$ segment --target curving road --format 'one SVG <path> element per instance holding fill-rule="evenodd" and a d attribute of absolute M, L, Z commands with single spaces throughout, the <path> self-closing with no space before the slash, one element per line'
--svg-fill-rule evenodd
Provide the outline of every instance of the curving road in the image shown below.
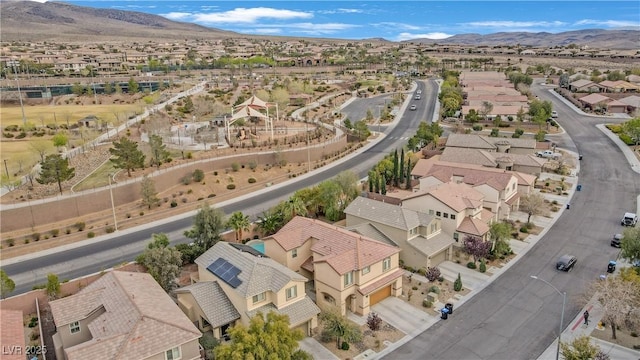
<path fill-rule="evenodd" d="M 45 283 L 47 273 L 56 273 L 60 279 L 71 279 L 98 272 L 124 262 L 132 261 L 143 250 L 153 233 L 167 233 L 173 244 L 189 242 L 183 235 L 183 231 L 191 227 L 192 223 L 191 215 L 183 218 L 173 218 L 139 230 L 115 235 L 107 240 L 50 254 L 35 257 L 15 263 L 1 266 L 16 283 L 14 295 L 30 291 L 34 285 Z M 393 128 L 387 129 L 386 136 L 381 141 L 349 158 L 345 161 L 314 172 L 307 177 L 301 177 L 283 186 L 266 189 L 255 193 L 250 196 L 219 208 L 228 214 L 239 210 L 252 217 L 259 214 L 290 196 L 296 190 L 314 185 L 332 177 L 345 170 L 351 170 L 357 173 L 360 178 L 365 177 L 370 168 L 393 149 L 407 143 L 403 139 L 414 135 L 419 123 L 426 118 L 431 119 L 435 106 L 438 88 L 435 81 L 417 82 L 424 95 L 422 111 L 407 111 Z M 369 107 L 374 109 L 379 99 L 371 98 L 353 102 L 342 110 L 347 114 L 358 109 Z"/>
<path fill-rule="evenodd" d="M 558 136 L 553 139 L 560 146 L 584 155 L 579 176 L 583 187 L 581 192 L 576 192 L 571 201 L 571 209 L 564 212 L 546 234 L 525 256 L 479 293 L 457 309 L 447 321 L 441 321 L 385 357 L 385 359 L 535 359 L 556 339 L 563 298 L 543 282 L 530 280 L 530 275 L 537 275 L 551 283 L 560 290 L 567 293 L 566 319 L 573 319 L 582 308 L 585 288 L 605 271 L 608 261 L 617 258 L 619 251 L 609 246 L 610 235 L 620 231 L 619 221 L 624 212 L 636 208 L 635 199 L 640 192 L 640 180 L 637 173 L 633 172 L 618 147 L 594 125 L 615 120 L 581 115 L 540 86 L 533 85 L 532 89 L 543 100 L 551 100 L 559 113 L 559 121 L 569 135 Z M 575 254 L 578 259 L 575 269 L 568 273 L 557 272 L 554 267 L 556 259 L 564 253 Z M 565 319 L 565 327 L 570 326 L 569 321 Z"/>

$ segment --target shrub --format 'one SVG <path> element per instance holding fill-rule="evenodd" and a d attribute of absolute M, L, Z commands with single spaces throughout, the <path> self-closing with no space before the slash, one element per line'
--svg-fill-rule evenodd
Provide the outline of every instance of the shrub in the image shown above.
<path fill-rule="evenodd" d="M 139 215 L 142 216 L 145 214 L 144 211 L 140 211 Z"/>
<path fill-rule="evenodd" d="M 371 331 L 376 331 L 380 330 L 382 319 L 375 312 L 371 312 L 368 316 L 367 321 L 367 325 Z"/>
<path fill-rule="evenodd" d="M 434 285 L 429 288 L 429 292 L 435 293 L 436 294 L 440 294 L 440 289 L 439 287 Z"/>
<path fill-rule="evenodd" d="M 106 233 L 113 233 L 115 230 L 115 228 L 111 226 L 109 226 L 105 229 Z"/>
<path fill-rule="evenodd" d="M 341 347 L 341 349 L 346 351 L 349 350 L 350 346 L 349 345 L 346 341 L 343 341 Z"/>
<path fill-rule="evenodd" d="M 202 169 L 195 169 L 193 173 L 193 180 L 196 182 L 200 182 L 204 180 L 205 175 Z"/>
<path fill-rule="evenodd" d="M 70 228 L 66 228 L 65 231 L 66 234 L 70 234 L 71 233 L 71 229 Z"/>
<path fill-rule="evenodd" d="M 15 244 L 15 240 L 13 239 L 9 239 L 8 238 L 7 243 L 9 247 L 13 247 Z"/>
<path fill-rule="evenodd" d="M 39 339 L 40 337 L 40 336 L 39 332 L 35 332 L 35 331 L 30 334 L 30 339 L 31 341 L 35 341 Z"/>
<path fill-rule="evenodd" d="M 60 231 L 59 229 L 52 229 L 50 232 L 51 236 L 53 237 L 57 237 L 59 235 Z"/>
<path fill-rule="evenodd" d="M 425 268 L 422 268 L 418 269 L 417 273 L 420 275 L 425 276 L 426 274 L 426 270 Z"/>
<path fill-rule="evenodd" d="M 82 231 L 85 229 L 86 225 L 84 222 L 76 222 L 74 226 L 81 232 Z"/>
<path fill-rule="evenodd" d="M 215 171 L 213 172 L 214 176 L 217 176 L 219 174 L 217 173 L 219 172 Z"/>
<path fill-rule="evenodd" d="M 442 283 L 443 281 L 444 283 L 444 279 L 445 280 L 443 276 L 441 276 L 438 278 L 438 282 Z"/>
<path fill-rule="evenodd" d="M 192 152 L 187 152 L 186 158 L 188 159 L 192 159 L 193 157 L 193 156 Z"/>
<path fill-rule="evenodd" d="M 240 166 L 239 164 L 234 162 L 234 163 L 231 164 L 231 167 L 233 172 L 237 172 L 239 170 Z"/>
<path fill-rule="evenodd" d="M 334 341 L 334 337 L 330 332 L 325 329 L 325 330 L 322 331 L 320 335 L 320 341 L 324 343 L 328 343 Z"/>
<path fill-rule="evenodd" d="M 529 232 L 527 227 L 526 226 L 522 226 L 519 231 L 523 233 L 527 233 Z"/>
<path fill-rule="evenodd" d="M 29 244 L 30 243 L 30 239 L 29 238 L 25 238 L 24 240 L 24 244 Z"/>
<path fill-rule="evenodd" d="M 126 217 L 127 219 L 131 218 L 131 214 L 130 213 L 126 213 Z"/>
<path fill-rule="evenodd" d="M 181 198 L 181 200 L 183 203 L 187 203 L 188 201 L 189 200 L 185 197 Z"/>
<path fill-rule="evenodd" d="M 473 125 L 472 129 L 475 131 L 481 131 L 483 128 L 483 126 L 478 124 L 474 125 Z"/>
<path fill-rule="evenodd" d="M 212 198 L 216 196 L 216 194 L 212 193 L 208 195 L 207 198 Z"/>
<path fill-rule="evenodd" d="M 418 287 L 417 286 L 413 286 L 412 289 L 412 290 L 416 291 L 414 290 L 418 290 Z"/>
<path fill-rule="evenodd" d="M 236 188 L 235 184 L 228 184 L 227 187 L 228 190 L 232 190 Z"/>
<path fill-rule="evenodd" d="M 479 267 L 479 271 L 482 273 L 485 273 L 486 271 L 486 265 L 484 261 L 485 260 L 481 260 Z"/>
<path fill-rule="evenodd" d="M 423 299 L 422 306 L 426 308 L 431 308 L 433 306 L 432 302 L 429 301 L 425 299 L 424 301 Z"/>
<path fill-rule="evenodd" d="M 172 200 L 170 204 L 171 209 L 172 208 L 177 207 L 178 203 L 174 200 Z"/>
<path fill-rule="evenodd" d="M 192 182 L 193 178 L 193 175 L 191 174 L 185 174 L 181 179 L 181 183 L 184 185 L 188 185 Z"/>
<path fill-rule="evenodd" d="M 248 183 L 255 183 L 256 181 L 256 179 L 252 177 L 248 179 Z"/>
<path fill-rule="evenodd" d="M 41 234 L 36 232 L 32 234 L 32 239 L 35 241 L 39 241 L 41 237 Z"/>
<path fill-rule="evenodd" d="M 457 278 L 454 283 L 454 291 L 458 292 L 462 290 L 462 284 L 461 277 L 460 273 L 459 273 Z"/>
<path fill-rule="evenodd" d="M 30 328 L 36 327 L 38 324 L 38 318 L 34 316 L 35 317 L 31 317 L 28 326 Z"/>
<path fill-rule="evenodd" d="M 436 267 L 429 267 L 427 270 L 425 275 L 430 282 L 432 282 L 438 279 L 441 275 L 441 274 L 440 270 Z"/>
<path fill-rule="evenodd" d="M 89 238 L 93 238 L 95 237 L 95 233 L 92 231 L 91 231 L 87 233 L 87 237 Z"/>
<path fill-rule="evenodd" d="M 252 161 L 254 160 L 250 161 L 248 165 L 249 167 L 249 169 L 254 170 L 257 168 L 257 164 L 256 161 Z"/>
<path fill-rule="evenodd" d="M 468 268 L 471 269 L 476 269 L 476 264 L 473 262 L 468 262 L 467 265 Z"/>
<path fill-rule="evenodd" d="M 629 135 L 625 134 L 619 134 L 620 141 L 621 139 L 626 145 L 630 146 L 635 144 L 635 143 L 632 138 Z"/>

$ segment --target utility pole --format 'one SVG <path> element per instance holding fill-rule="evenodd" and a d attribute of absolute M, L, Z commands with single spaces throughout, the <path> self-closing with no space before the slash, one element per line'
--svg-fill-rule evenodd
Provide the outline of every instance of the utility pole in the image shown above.
<path fill-rule="evenodd" d="M 9 175 L 7 163 L 7 159 L 4 159 L 5 170 L 6 172 L 7 179 L 9 179 Z"/>
<path fill-rule="evenodd" d="M 110 197 L 112 208 L 113 217 L 114 223 L 114 230 L 116 231 L 118 230 L 116 214 L 114 202 L 112 187 L 111 179 L 112 175 L 110 174 L 108 174 L 109 186 L 110 193 Z"/>
<path fill-rule="evenodd" d="M 21 108 L 22 115 L 23 125 L 26 125 L 26 119 L 23 102 L 18 76 L 15 64 L 15 61 L 13 64 L 14 73 L 16 77 L 17 89 L 18 87 L 19 100 Z"/>

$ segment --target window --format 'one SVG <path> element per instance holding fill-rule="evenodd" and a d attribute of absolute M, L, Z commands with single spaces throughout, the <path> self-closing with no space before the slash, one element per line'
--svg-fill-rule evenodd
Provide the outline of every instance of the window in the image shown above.
<path fill-rule="evenodd" d="M 445 218 L 449 218 L 449 214 L 447 213 L 443 213 L 443 217 Z"/>
<path fill-rule="evenodd" d="M 390 257 L 383 259 L 383 271 L 389 270 L 391 267 L 391 259 Z"/>
<path fill-rule="evenodd" d="M 441 212 L 439 211 L 437 211 L 436 214 L 436 216 L 440 217 L 441 216 Z"/>
<path fill-rule="evenodd" d="M 450 219 L 455 220 L 456 219 L 456 215 L 455 214 L 451 214 Z"/>
<path fill-rule="evenodd" d="M 293 286 L 287 289 L 286 290 L 286 299 L 288 300 L 297 297 L 297 286 Z"/>
<path fill-rule="evenodd" d="M 200 318 L 201 318 L 202 327 L 204 328 L 212 325 L 205 319 L 205 318 L 201 316 Z"/>
<path fill-rule="evenodd" d="M 349 272 L 344 275 L 344 286 L 347 286 L 353 284 L 353 272 Z"/>
<path fill-rule="evenodd" d="M 297 256 L 297 249 L 293 249 L 291 252 L 292 258 L 296 258 Z"/>
<path fill-rule="evenodd" d="M 430 215 L 434 215 L 434 210 L 432 210 L 430 209 L 428 213 Z"/>
<path fill-rule="evenodd" d="M 459 241 L 459 233 L 455 232 L 454 231 L 453 237 L 456 243 L 457 242 Z"/>
<path fill-rule="evenodd" d="M 265 292 L 261 293 L 253 296 L 253 298 L 252 299 L 254 304 L 265 300 L 266 299 L 266 295 Z"/>
<path fill-rule="evenodd" d="M 370 271 L 370 266 L 367 266 L 363 268 L 362 271 L 362 275 L 368 274 Z"/>
<path fill-rule="evenodd" d="M 69 325 L 71 334 L 74 334 L 80 332 L 81 330 L 80 326 L 78 321 L 77 321 L 75 322 L 74 322 Z"/>
<path fill-rule="evenodd" d="M 181 354 L 180 347 L 176 347 L 166 351 L 165 356 L 166 360 L 176 360 L 181 359 Z"/>
<path fill-rule="evenodd" d="M 410 229 L 409 233 L 411 234 L 409 235 L 416 235 L 418 232 L 418 228 L 416 227 L 411 229 Z"/>

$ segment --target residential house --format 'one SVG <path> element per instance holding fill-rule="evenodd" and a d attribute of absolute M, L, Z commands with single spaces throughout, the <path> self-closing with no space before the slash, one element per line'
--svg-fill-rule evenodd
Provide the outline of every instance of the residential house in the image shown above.
<path fill-rule="evenodd" d="M 247 245 L 218 242 L 194 261 L 198 266 L 198 283 L 176 290 L 179 306 L 192 321 L 197 322 L 202 331 L 211 331 L 216 338 L 225 338 L 227 329 L 238 323 L 247 326 L 254 315 L 261 311 L 264 315 L 272 311 L 289 316 L 290 328 L 299 328 L 308 336 L 317 325 L 317 316 L 321 311 L 306 294 L 305 285 L 308 279 L 282 265 Z"/>
<path fill-rule="evenodd" d="M 467 148 L 485 150 L 491 152 L 525 154 L 533 154 L 536 149 L 536 143 L 535 139 L 523 138 L 510 138 L 492 137 L 474 134 L 450 134 L 447 138 L 445 145 L 446 147 Z"/>
<path fill-rule="evenodd" d="M 627 108 L 626 111 L 631 114 L 640 109 L 640 96 L 634 95 L 633 95 L 617 100 L 621 103 L 625 104 Z"/>
<path fill-rule="evenodd" d="M 0 322 L 3 326 L 0 326 L 0 355 L 3 360 L 24 360 L 26 355 L 25 338 L 25 326 L 23 323 L 23 313 L 19 310 L 12 310 L 4 308 L 0 308 Z"/>
<path fill-rule="evenodd" d="M 606 80 L 599 83 L 605 92 L 613 93 L 618 92 L 630 92 L 632 91 L 637 92 L 640 88 L 638 85 L 622 80 L 612 81 Z"/>
<path fill-rule="evenodd" d="M 47 349 L 55 354 L 57 359 L 67 360 L 96 358 L 107 359 L 185 359 L 200 359 L 198 339 L 203 335 L 180 310 L 169 296 L 149 274 L 118 271 L 110 271 L 74 295 L 50 302 L 50 307 L 56 330 L 53 339 L 55 349 Z"/>
<path fill-rule="evenodd" d="M 495 214 L 488 210 L 483 208 L 484 195 L 466 183 L 447 182 L 432 186 L 403 199 L 401 207 L 429 214 L 441 219 L 442 231 L 452 235 L 455 242 L 459 242 L 466 235 L 476 236 L 486 240 L 489 234 L 489 224 L 495 220 Z"/>
<path fill-rule="evenodd" d="M 480 165 L 484 167 L 511 170 L 539 176 L 543 167 L 547 160 L 531 154 L 505 153 L 495 152 L 479 149 L 456 147 L 446 147 L 439 157 L 440 161 L 455 163 L 462 163 Z"/>
<path fill-rule="evenodd" d="M 612 113 L 624 113 L 626 110 L 626 104 L 603 95 L 597 94 L 589 94 L 589 95 L 582 97 L 578 99 L 584 106 L 592 110 L 604 109 L 606 111 Z"/>
<path fill-rule="evenodd" d="M 598 92 L 602 91 L 602 87 L 596 83 L 590 80 L 584 79 L 578 79 L 578 80 L 571 82 L 569 86 L 570 91 L 575 92 L 587 92 L 591 93 Z"/>
<path fill-rule="evenodd" d="M 314 284 L 317 304 L 322 308 L 337 306 L 343 315 L 348 311 L 363 315 L 368 314 L 371 306 L 389 296 L 399 296 L 402 291 L 402 277 L 403 271 L 399 266 L 399 248 L 321 221 L 297 216 L 275 234 L 264 239 L 266 254 L 287 267 L 314 280 Z"/>
<path fill-rule="evenodd" d="M 401 248 L 400 259 L 406 265 L 418 269 L 437 265 L 444 261 L 451 259 L 454 241 L 452 235 L 442 231 L 441 220 L 435 216 L 365 197 L 358 197 L 348 205 L 345 211 L 346 217 L 346 229 L 377 240 L 393 244 Z"/>

